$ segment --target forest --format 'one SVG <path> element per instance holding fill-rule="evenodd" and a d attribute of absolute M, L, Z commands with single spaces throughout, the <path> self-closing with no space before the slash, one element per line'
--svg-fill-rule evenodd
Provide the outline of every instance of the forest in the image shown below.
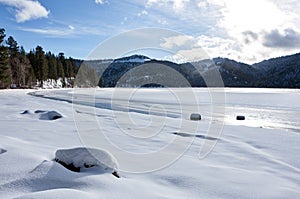
<path fill-rule="evenodd" d="M 62 79 L 63 83 L 63 87 L 68 87 L 73 86 L 74 82 L 73 83 L 74 78 L 77 73 L 81 61 L 71 58 L 72 57 L 66 58 L 63 52 L 56 55 L 49 51 L 47 52 L 44 51 L 42 46 L 36 46 L 36 48 L 26 52 L 22 46 L 19 46 L 18 42 L 11 36 L 6 36 L 4 28 L 0 28 L 0 89 L 11 88 L 24 88 L 43 87 L 43 81 L 51 79 L 55 80 Z"/>

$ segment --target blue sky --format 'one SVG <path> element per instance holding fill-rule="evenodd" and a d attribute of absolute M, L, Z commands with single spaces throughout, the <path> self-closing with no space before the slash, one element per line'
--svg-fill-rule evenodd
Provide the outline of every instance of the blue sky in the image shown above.
<path fill-rule="evenodd" d="M 0 27 L 6 28 L 6 34 L 11 35 L 28 51 L 40 45 L 47 51 L 51 51 L 55 53 L 63 52 L 68 56 L 84 59 L 101 43 L 127 31 L 142 28 L 160 28 L 178 32 L 178 35 L 154 34 L 153 37 L 157 37 L 161 40 L 160 46 L 163 50 L 172 51 L 174 57 L 182 56 L 187 60 L 198 59 L 199 49 L 203 49 L 211 57 L 222 56 L 249 63 L 257 62 L 268 58 L 300 52 L 300 2 L 296 0 L 168 0 L 67 0 L 60 1 L 50 0 L 0 0 Z M 160 57 L 157 51 L 155 56 Z"/>

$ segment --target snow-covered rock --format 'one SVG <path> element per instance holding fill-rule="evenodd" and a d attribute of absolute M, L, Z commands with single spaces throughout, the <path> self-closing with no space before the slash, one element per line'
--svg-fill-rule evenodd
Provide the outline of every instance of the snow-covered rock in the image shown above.
<path fill-rule="evenodd" d="M 40 115 L 40 120 L 55 120 L 63 117 L 62 116 L 60 113 L 59 113 L 55 111 L 49 111 L 45 112 Z"/>
<path fill-rule="evenodd" d="M 29 110 L 26 110 L 19 114 L 24 115 L 28 115 L 28 116 L 36 119 L 37 118 L 41 120 L 54 120 L 64 117 L 61 114 L 56 111 L 39 110 L 35 110 L 33 113 Z"/>
<path fill-rule="evenodd" d="M 118 165 L 117 160 L 109 153 L 105 151 L 100 149 L 92 148 L 78 147 L 80 148 L 63 149 L 57 150 L 55 154 L 55 161 L 56 161 L 61 164 L 65 167 L 72 171 L 79 172 L 86 168 L 97 167 L 97 169 L 99 169 L 103 172 L 109 172 L 113 174 L 114 176 L 119 177 L 117 173 Z"/>

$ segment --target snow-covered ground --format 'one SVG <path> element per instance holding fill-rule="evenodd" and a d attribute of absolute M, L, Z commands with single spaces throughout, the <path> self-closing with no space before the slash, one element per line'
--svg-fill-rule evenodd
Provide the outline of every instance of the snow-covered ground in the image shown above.
<path fill-rule="evenodd" d="M 83 90 L 79 89 L 39 90 L 0 90 L 0 198 L 300 198 L 300 103 L 300 90 L 266 89 L 200 89 L 131 89 L 120 88 L 116 89 L 95 89 Z M 70 171 L 54 161 L 56 150 L 65 149 L 87 146 L 104 149 L 113 155 L 118 162 L 120 179 L 107 172 L 101 172 L 93 167 L 78 173 Z M 202 121 L 190 121 L 189 117 L 191 113 L 201 113 Z M 43 117 L 43 114 L 58 113 L 62 118 Z M 236 121 L 236 115 L 245 115 L 246 121 Z"/>

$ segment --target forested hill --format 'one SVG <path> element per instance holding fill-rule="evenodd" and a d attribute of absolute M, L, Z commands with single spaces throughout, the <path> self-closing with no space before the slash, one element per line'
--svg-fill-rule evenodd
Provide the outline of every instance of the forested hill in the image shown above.
<path fill-rule="evenodd" d="M 225 87 L 249 87 L 272 88 L 300 88 L 300 53 L 298 54 L 275 58 L 251 65 L 250 65 L 225 58 L 215 58 L 211 60 L 205 60 L 189 63 L 178 64 L 173 62 L 153 59 L 140 55 L 135 55 L 128 57 L 120 58 L 109 62 L 101 60 L 95 61 L 87 61 L 86 64 L 97 71 L 98 76 L 102 75 L 98 84 L 100 87 L 113 87 L 117 86 L 126 87 L 134 87 L 138 86 L 136 80 L 147 82 L 149 79 L 149 75 L 137 77 L 133 75 L 128 76 L 125 82 L 121 83 L 119 79 L 136 67 L 144 67 L 145 71 L 147 71 L 147 67 L 154 65 L 164 65 L 177 71 L 187 80 L 192 87 L 206 87 L 206 85 L 203 77 L 209 77 L 212 72 L 212 68 L 217 68 L 223 80 Z M 172 80 L 173 76 L 163 71 L 156 73 L 151 73 L 153 79 L 163 76 Z M 145 86 L 157 86 L 159 85 L 149 84 Z M 175 78 L 172 82 L 178 82 Z M 181 85 L 172 85 L 176 87 Z"/>
<path fill-rule="evenodd" d="M 300 88 L 300 53 L 297 54 L 275 58 L 267 60 L 251 65 L 249 65 L 232 60 L 221 58 L 214 59 L 216 64 L 219 68 L 219 70 L 222 76 L 225 86 L 230 87 L 248 87 L 271 88 Z"/>
<path fill-rule="evenodd" d="M 11 87 L 18 88 L 28 88 L 36 86 L 43 87 L 43 81 L 50 79 L 56 80 L 60 78 L 62 79 L 64 87 L 68 86 L 72 86 L 72 81 L 77 73 L 81 61 L 70 58 L 66 58 L 62 52 L 57 55 L 50 52 L 45 52 L 41 46 L 37 46 L 36 48 L 32 50 L 28 53 L 26 53 L 23 47 L 18 45 L 18 43 L 11 35 L 6 39 L 5 31 L 2 27 L 0 30 L 0 88 L 7 88 Z"/>

